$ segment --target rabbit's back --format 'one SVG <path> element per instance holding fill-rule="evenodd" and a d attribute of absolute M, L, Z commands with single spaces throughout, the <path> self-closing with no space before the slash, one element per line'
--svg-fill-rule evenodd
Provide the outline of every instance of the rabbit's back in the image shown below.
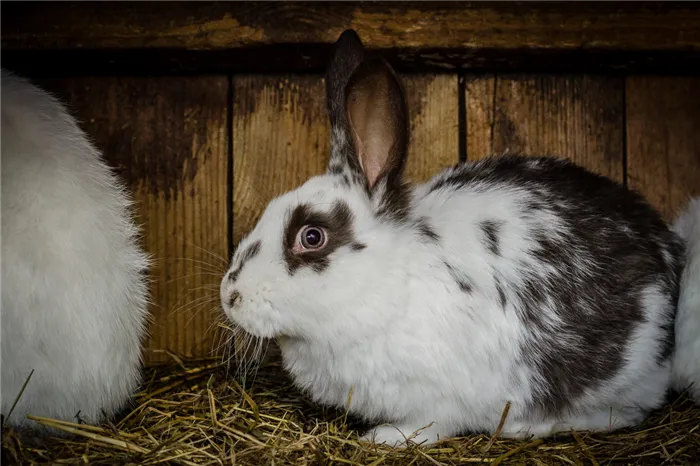
<path fill-rule="evenodd" d="M 442 250 L 451 252 L 446 260 L 454 277 L 469 284 L 470 292 L 492 296 L 494 304 L 520 320 L 528 336 L 520 344 L 521 362 L 533 370 L 533 403 L 546 412 L 557 413 L 593 399 L 605 403 L 607 395 L 632 401 L 644 399 L 637 391 L 648 389 L 652 399 L 663 395 L 674 342 L 673 327 L 685 246 L 644 198 L 616 183 L 561 159 L 499 156 L 449 169 L 415 191 L 414 208 L 440 239 Z"/>
<path fill-rule="evenodd" d="M 51 96 L 24 80 L 2 71 L 2 411 L 5 416 L 30 371 L 34 373 L 10 421 L 23 424 L 26 413 L 70 419 L 79 412 L 82 419 L 93 422 L 99 419 L 102 410 L 109 414 L 123 404 L 138 380 L 141 341 L 145 329 L 147 290 L 145 278 L 147 258 L 138 245 L 137 229 L 130 216 L 130 200 L 115 176 L 63 106 Z"/>

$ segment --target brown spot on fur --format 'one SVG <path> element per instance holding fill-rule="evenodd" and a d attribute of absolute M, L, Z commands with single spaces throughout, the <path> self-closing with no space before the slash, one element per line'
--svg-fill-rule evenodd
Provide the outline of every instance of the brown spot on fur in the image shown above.
<path fill-rule="evenodd" d="M 497 291 L 499 303 L 503 309 L 505 309 L 507 301 L 506 297 L 505 292 L 502 285 L 500 280 L 497 277 L 495 280 L 495 286 Z"/>
<path fill-rule="evenodd" d="M 329 174 L 336 176 L 343 176 L 344 174 L 344 169 L 342 165 L 334 164 L 330 164 L 328 171 Z"/>
<path fill-rule="evenodd" d="M 358 251 L 364 249 L 365 245 L 355 241 L 353 229 L 353 215 L 347 204 L 342 201 L 336 201 L 329 212 L 314 211 L 308 204 L 301 204 L 294 209 L 289 216 L 283 240 L 284 255 L 288 271 L 291 275 L 301 267 L 309 267 L 319 273 L 324 271 L 330 264 L 329 256 L 336 250 L 344 246 L 350 246 L 351 250 Z M 296 254 L 292 250 L 294 246 L 297 234 L 301 228 L 308 225 L 326 229 L 327 243 L 323 249 Z"/>
<path fill-rule="evenodd" d="M 455 281 L 459 287 L 462 292 L 469 293 L 473 292 L 473 287 L 467 276 L 462 272 L 458 270 L 445 261 L 444 264 L 451 276 Z"/>
<path fill-rule="evenodd" d="M 488 220 L 481 222 L 480 226 L 484 235 L 484 242 L 487 249 L 491 252 L 496 255 L 500 255 L 500 244 L 499 233 L 503 223 L 498 221 L 492 220 Z"/>
<path fill-rule="evenodd" d="M 376 213 L 377 217 L 381 218 L 385 218 L 393 222 L 402 223 L 408 219 L 410 211 L 410 189 L 408 185 L 401 184 L 401 185 L 385 191 L 378 209 Z"/>
<path fill-rule="evenodd" d="M 428 223 L 428 219 L 426 217 L 422 217 L 416 221 L 416 228 L 420 236 L 430 242 L 439 242 L 440 237 L 434 230 L 432 226 Z"/>

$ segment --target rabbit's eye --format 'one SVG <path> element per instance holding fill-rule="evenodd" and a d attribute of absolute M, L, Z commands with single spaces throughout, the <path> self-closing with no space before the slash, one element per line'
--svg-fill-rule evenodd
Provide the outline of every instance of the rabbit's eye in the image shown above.
<path fill-rule="evenodd" d="M 308 226 L 301 229 L 299 237 L 299 241 L 301 245 L 304 249 L 318 249 L 325 246 L 326 240 L 326 235 L 323 229 L 318 227 Z"/>

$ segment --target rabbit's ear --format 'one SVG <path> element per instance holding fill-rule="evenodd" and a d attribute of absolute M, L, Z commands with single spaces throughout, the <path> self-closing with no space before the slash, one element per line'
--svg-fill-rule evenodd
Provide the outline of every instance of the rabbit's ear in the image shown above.
<path fill-rule="evenodd" d="M 364 187 L 372 196 L 383 197 L 402 185 L 401 178 L 406 159 L 409 134 L 407 110 L 403 89 L 396 74 L 387 62 L 381 58 L 366 59 L 364 48 L 357 34 L 352 30 L 346 30 L 336 42 L 336 51 L 326 76 L 327 101 L 332 130 L 331 153 L 328 170 L 330 174 L 346 175 L 355 183 Z"/>
<path fill-rule="evenodd" d="M 353 148 L 371 191 L 379 184 L 384 185 L 386 189 L 399 185 L 406 159 L 409 128 L 406 105 L 403 90 L 396 74 L 385 60 L 379 58 L 363 61 L 351 76 L 346 89 L 346 112 L 353 143 Z"/>
<path fill-rule="evenodd" d="M 329 162 L 329 172 L 339 174 L 347 172 L 355 181 L 361 181 L 362 169 L 353 146 L 350 128 L 346 111 L 346 88 L 353 73 L 364 60 L 364 48 L 358 35 L 354 30 L 345 30 L 335 44 L 335 53 L 325 76 L 327 105 L 331 127 L 331 154 Z"/>

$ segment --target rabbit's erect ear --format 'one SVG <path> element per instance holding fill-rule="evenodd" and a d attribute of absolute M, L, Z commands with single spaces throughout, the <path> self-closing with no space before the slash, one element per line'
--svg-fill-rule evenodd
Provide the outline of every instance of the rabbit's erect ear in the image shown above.
<path fill-rule="evenodd" d="M 370 189 L 374 188 L 380 180 L 386 179 L 386 189 L 399 183 L 405 164 L 409 131 L 406 105 L 403 91 L 397 76 L 385 60 L 378 58 L 365 61 L 359 65 L 349 80 L 346 90 L 346 110 L 355 151 L 368 182 Z"/>
<path fill-rule="evenodd" d="M 349 30 L 343 33 L 336 43 L 336 52 L 326 76 L 328 107 L 332 130 L 332 141 L 329 173 L 348 173 L 357 182 L 365 184 L 371 191 L 381 179 L 386 181 L 383 185 L 388 188 L 399 182 L 405 162 L 408 139 L 408 120 L 403 90 L 397 76 L 387 62 L 379 58 L 367 59 L 361 42 L 355 31 Z"/>
<path fill-rule="evenodd" d="M 351 132 L 346 112 L 346 88 L 353 73 L 364 60 L 364 48 L 358 35 L 354 30 L 345 30 L 335 44 L 335 53 L 326 74 L 326 85 L 327 105 L 331 126 L 331 154 L 329 162 L 329 172 L 342 173 L 347 169 L 353 177 L 358 177 L 363 172 L 352 145 Z"/>

